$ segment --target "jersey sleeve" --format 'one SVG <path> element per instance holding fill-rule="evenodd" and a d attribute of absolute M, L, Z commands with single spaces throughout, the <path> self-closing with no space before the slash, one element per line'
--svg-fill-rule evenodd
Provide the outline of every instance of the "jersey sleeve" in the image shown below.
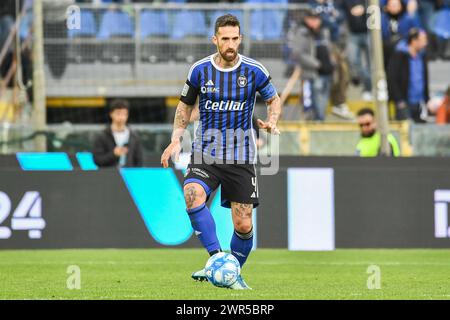
<path fill-rule="evenodd" d="M 194 66 L 189 70 L 188 76 L 186 82 L 183 87 L 181 94 L 180 100 L 184 103 L 188 105 L 194 105 L 195 103 L 200 90 L 198 81 L 199 77 L 199 71 L 198 67 Z"/>
<path fill-rule="evenodd" d="M 265 68 L 263 69 L 259 69 L 258 67 L 258 71 L 256 77 L 257 87 L 257 91 L 261 94 L 262 98 L 266 101 L 268 100 L 277 94 L 277 93 L 271 81 L 271 78 L 268 72 Z"/>

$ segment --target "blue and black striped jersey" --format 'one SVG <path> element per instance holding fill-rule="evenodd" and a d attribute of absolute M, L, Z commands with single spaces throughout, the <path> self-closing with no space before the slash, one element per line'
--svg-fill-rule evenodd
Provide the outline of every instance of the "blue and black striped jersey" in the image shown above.
<path fill-rule="evenodd" d="M 200 118 L 193 144 L 193 153 L 201 153 L 206 157 L 223 160 L 256 163 L 256 134 L 253 128 L 252 119 L 257 91 L 261 94 L 262 98 L 266 101 L 276 95 L 276 91 L 271 82 L 271 78 L 265 67 L 261 63 L 240 54 L 237 64 L 231 68 L 224 69 L 217 66 L 214 60 L 214 54 L 196 62 L 190 69 L 186 83 L 180 99 L 187 104 L 193 104 L 192 97 L 199 98 L 199 108 Z"/>

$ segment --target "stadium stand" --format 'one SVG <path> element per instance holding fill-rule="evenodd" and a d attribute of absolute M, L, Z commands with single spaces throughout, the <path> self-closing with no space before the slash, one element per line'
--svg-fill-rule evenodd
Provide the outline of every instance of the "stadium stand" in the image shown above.
<path fill-rule="evenodd" d="M 432 26 L 432 32 L 438 37 L 439 45 L 439 52 L 442 59 L 450 59 L 450 8 L 445 8 L 437 12 L 434 19 Z"/>
<path fill-rule="evenodd" d="M 155 63 L 155 62 L 166 61 L 171 57 L 166 54 L 169 52 L 169 47 L 167 40 L 170 35 L 170 23 L 169 12 L 162 10 L 153 10 L 145 9 L 140 12 L 140 37 L 143 42 L 141 45 L 141 61 L 145 61 Z"/>
<path fill-rule="evenodd" d="M 78 63 L 85 62 L 90 62 L 95 61 L 98 55 L 98 46 L 93 43 L 87 43 L 82 40 L 87 40 L 89 39 L 94 40 L 97 36 L 98 29 L 96 20 L 95 15 L 93 11 L 88 9 L 80 11 L 80 15 L 81 29 L 68 29 L 68 36 L 71 41 L 70 45 L 69 54 L 69 59 Z M 82 41 L 76 41 L 78 37 Z"/>
<path fill-rule="evenodd" d="M 172 50 L 176 61 L 186 61 L 191 63 L 199 59 L 203 56 L 205 51 L 201 45 L 201 44 L 196 43 L 196 40 L 202 40 L 204 43 L 208 33 L 206 19 L 204 12 L 195 10 L 182 10 L 181 12 L 177 12 L 174 16 L 174 22 L 172 31 L 170 36 L 172 40 L 177 40 L 177 43 Z"/>
<path fill-rule="evenodd" d="M 168 37 L 170 33 L 169 17 L 167 11 L 157 10 L 159 11 L 154 10 L 144 9 L 140 14 L 140 28 L 141 32 L 140 36 L 142 40 L 149 37 Z"/>
<path fill-rule="evenodd" d="M 135 30 L 133 21 L 129 14 L 123 11 L 116 9 L 108 10 L 102 15 L 98 35 L 98 39 L 103 40 L 113 40 L 113 41 L 103 46 L 102 54 L 102 58 L 104 61 L 108 61 L 116 63 L 119 62 L 131 62 L 134 58 L 134 44 L 131 40 L 133 39 Z M 126 41 L 119 41 L 124 40 Z"/>
<path fill-rule="evenodd" d="M 130 37 L 134 37 L 134 30 L 133 21 L 127 13 L 117 9 L 113 9 L 107 11 L 102 15 L 99 29 L 98 38 L 103 40 L 121 36 Z"/>
<path fill-rule="evenodd" d="M 310 1 L 264 0 L 218 1 L 201 1 L 191 6 L 195 1 L 176 0 L 168 1 L 77 1 L 81 9 L 81 28 L 70 30 L 64 27 L 65 22 L 55 22 L 45 19 L 44 26 L 45 83 L 46 87 L 48 123 L 60 124 L 66 122 L 92 124 L 89 130 L 95 130 L 95 124 L 104 123 L 104 100 L 119 97 L 131 98 L 133 106 L 135 100 L 139 100 L 139 109 L 132 109 L 133 123 L 146 123 L 151 127 L 158 123 L 169 123 L 179 96 L 179 92 L 192 62 L 215 51 L 210 39 L 214 31 L 214 23 L 218 16 L 229 12 L 239 17 L 244 38 L 241 48 L 241 53 L 261 61 L 270 71 L 275 86 L 281 91 L 287 83 L 290 73 L 286 72 L 288 56 L 285 45 L 290 26 L 297 23 L 296 17 Z M 430 65 L 430 85 L 432 94 L 439 95 L 448 87 L 449 64 L 442 59 L 450 59 L 449 31 L 450 32 L 448 3 L 447 7 L 437 6 L 432 13 L 433 18 L 429 31 L 439 39 L 439 46 L 430 46 L 429 51 L 436 50 L 434 61 Z M 297 120 L 302 117 L 299 99 L 301 93 L 298 84 L 287 100 L 285 119 Z M 348 104 L 352 111 L 371 103 L 361 100 L 361 86 L 351 85 L 348 91 Z M 30 12 L 22 18 L 19 33 L 22 40 L 30 38 L 33 18 Z M 298 139 L 297 127 L 283 137 L 286 146 L 294 155 L 300 150 L 306 155 L 308 149 L 299 144 L 293 150 L 289 149 L 290 141 Z M 161 144 L 151 150 L 159 150 L 165 143 L 163 134 L 161 140 L 153 138 L 153 133 L 147 133 L 145 146 Z M 336 148 L 317 149 L 317 145 L 311 147 L 308 152 L 325 154 L 347 149 L 340 143 Z M 333 135 L 313 130 L 309 136 L 315 141 L 331 141 Z M 6 71 L 10 70 L 12 59 L 5 59 L 1 66 Z M 339 26 L 341 34 L 345 36 L 347 29 L 345 21 Z M 44 7 L 44 15 L 52 16 L 53 7 Z M 258 107 L 255 113 L 264 116 L 265 109 Z M 329 113 L 326 121 L 340 121 Z M 341 134 L 349 128 L 343 127 L 335 130 Z M 148 128 L 141 128 L 140 133 L 146 133 Z M 339 7 L 340 1 L 334 1 L 335 6 Z M 0 118 L 3 113 L 0 106 Z"/>

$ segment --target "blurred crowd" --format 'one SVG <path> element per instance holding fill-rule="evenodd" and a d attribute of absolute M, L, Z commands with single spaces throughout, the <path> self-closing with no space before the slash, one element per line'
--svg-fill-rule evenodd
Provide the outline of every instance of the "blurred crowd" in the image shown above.
<path fill-rule="evenodd" d="M 368 4 L 366 0 L 312 0 L 296 2 L 309 2 L 311 9 L 305 14 L 294 12 L 287 21 L 287 63 L 291 66 L 290 71 L 295 65 L 300 65 L 303 71 L 303 101 L 307 118 L 315 120 L 324 120 L 326 106 L 331 101 L 333 113 L 341 117 L 352 118 L 352 114 L 345 103 L 348 84 L 362 85 L 362 98 L 368 101 L 372 100 L 371 65 L 371 44 L 367 26 Z M 394 101 L 397 120 L 411 119 L 417 122 L 425 122 L 430 112 L 436 112 L 435 108 L 429 105 L 430 100 L 428 74 L 428 61 L 440 58 L 449 60 L 450 48 L 449 44 L 450 26 L 450 1 L 381 0 L 381 24 L 385 71 L 387 76 L 390 101 Z"/>

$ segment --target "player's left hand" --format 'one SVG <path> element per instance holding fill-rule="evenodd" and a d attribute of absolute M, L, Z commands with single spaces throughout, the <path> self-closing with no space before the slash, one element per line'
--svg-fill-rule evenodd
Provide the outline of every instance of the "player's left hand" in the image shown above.
<path fill-rule="evenodd" d="M 273 134 L 279 135 L 280 133 L 280 132 L 275 123 L 269 122 L 265 122 L 259 119 L 257 119 L 258 126 L 262 129 L 265 129 L 268 133 Z"/>

